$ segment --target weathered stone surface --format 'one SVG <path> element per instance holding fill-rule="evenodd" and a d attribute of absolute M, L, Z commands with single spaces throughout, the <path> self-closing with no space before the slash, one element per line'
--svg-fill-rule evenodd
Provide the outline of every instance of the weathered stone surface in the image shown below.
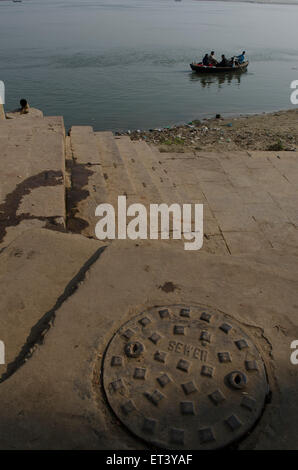
<path fill-rule="evenodd" d="M 89 126 L 72 126 L 70 134 L 71 136 L 71 145 L 73 153 L 75 159 L 78 164 L 99 164 L 100 162 L 95 139 L 93 128 Z"/>
<path fill-rule="evenodd" d="M 204 203 L 205 219 L 205 234 L 210 226 L 216 230 L 217 225 L 230 254 L 235 255 L 269 252 L 275 250 L 297 254 L 297 232 L 298 228 L 297 191 L 296 170 L 298 163 L 296 154 L 291 152 L 232 152 L 220 154 L 201 152 L 192 155 L 159 153 L 162 166 L 176 183 L 179 191 L 182 183 L 189 195 L 188 199 L 193 202 L 200 202 Z"/>
<path fill-rule="evenodd" d="M 20 119 L 24 120 L 26 119 L 37 118 L 41 118 L 43 117 L 43 113 L 41 110 L 34 108 L 30 107 L 29 110 L 30 111 L 26 114 L 20 114 L 20 112 L 18 111 L 7 112 L 6 114 L 6 118 L 9 119 L 15 119 L 13 120 Z"/>
<path fill-rule="evenodd" d="M 63 229 L 65 216 L 65 201 L 64 178 L 65 161 L 64 148 L 64 128 L 62 118 L 40 118 L 8 120 L 0 122 L 0 150 L 1 156 L 0 163 L 2 178 L 0 193 L 0 242 L 8 243 L 22 231 L 22 222 L 26 221 L 26 226 L 40 221 L 44 227 L 49 224 L 60 225 Z M 4 240 L 9 231 L 10 237 Z"/>
<path fill-rule="evenodd" d="M 6 344 L 6 364 L 0 366 L 0 374 L 2 378 L 13 371 L 29 352 L 32 345 L 41 337 L 42 331 L 47 329 L 53 318 L 53 311 L 72 291 L 80 280 L 80 276 L 92 263 L 96 257 L 96 253 L 102 245 L 99 241 L 90 240 L 80 236 L 63 234 L 43 229 L 26 231 L 9 245 L 0 255 L 0 322 L 1 340 Z"/>
<path fill-rule="evenodd" d="M 94 238 L 95 206 L 103 201 L 116 205 L 118 195 L 126 194 L 129 202 L 204 203 L 204 245 L 200 252 L 184 252 L 182 241 L 115 241 L 103 251 L 103 243 L 76 235 L 29 229 L 35 227 L 62 228 L 64 220 L 64 129 L 61 117 L 0 121 L 0 144 L 3 180 L 0 190 L 0 233 L 4 239 L 0 249 L 1 340 L 6 344 L 6 367 L 2 366 L 0 437 L 0 448 L 51 449 L 125 449 L 144 448 L 145 444 L 126 433 L 106 404 L 101 384 L 101 362 L 107 345 L 113 335 L 123 323 L 149 307 L 176 304 L 202 305 L 222 311 L 253 338 L 264 360 L 272 393 L 272 400 L 253 432 L 240 444 L 239 448 L 297 448 L 297 367 L 290 363 L 290 342 L 298 338 L 297 294 L 298 267 L 297 156 L 293 153 L 257 152 L 169 154 L 156 152 L 143 143 L 134 143 L 125 138 L 114 138 L 111 133 L 93 133 L 93 128 L 73 128 L 67 149 L 69 171 L 68 190 L 74 199 L 68 199 L 68 229 Z"/>
<path fill-rule="evenodd" d="M 143 163 L 143 159 L 137 153 L 131 141 L 128 137 L 119 137 L 116 141 L 119 151 L 127 170 L 130 180 L 139 199 L 139 202 L 144 204 L 153 203 L 161 203 L 161 197 L 158 186 L 156 186 L 149 173 Z"/>
<path fill-rule="evenodd" d="M 99 204 L 107 202 L 107 190 L 103 174 L 103 170 L 97 146 L 96 138 L 92 128 L 75 126 L 71 128 L 70 139 L 70 148 L 71 158 L 69 171 L 71 175 L 70 180 L 70 186 L 67 191 L 68 221 L 68 229 L 73 232 L 82 234 L 86 236 L 95 238 L 95 209 Z"/>
<path fill-rule="evenodd" d="M 159 190 L 160 196 L 160 203 L 163 202 L 169 204 L 177 202 L 182 201 L 183 197 L 183 194 L 180 194 L 179 188 L 175 187 L 172 179 L 168 175 L 166 169 L 162 165 L 160 158 L 160 154 L 158 152 L 154 152 L 146 143 L 142 142 L 134 142 L 134 147 L 137 153 L 137 158 L 139 158 L 146 169 L 149 173 L 155 185 Z"/>
<path fill-rule="evenodd" d="M 2 103 L 0 103 L 0 120 L 2 120 L 6 119 L 5 116 L 4 108 Z"/>
<path fill-rule="evenodd" d="M 288 152 L 232 152 L 214 153 L 202 152 L 189 154 L 169 153 L 161 153 L 150 147 L 144 142 L 133 142 L 127 137 L 113 137 L 110 132 L 95 133 L 98 149 L 101 174 L 92 176 L 85 189 L 91 193 L 94 186 L 104 178 L 106 193 L 100 190 L 92 205 L 93 196 L 87 197 L 82 204 L 79 217 L 88 221 L 88 227 L 81 232 L 94 237 L 94 220 L 93 215 L 96 202 L 105 198 L 116 207 L 118 195 L 127 194 L 129 203 L 142 202 L 146 204 L 159 202 L 174 203 L 204 203 L 204 230 L 205 236 L 203 250 L 212 253 L 223 253 L 237 255 L 259 253 L 266 251 L 282 250 L 282 243 L 293 253 L 297 253 L 297 186 L 295 178 L 296 155 Z M 282 230 L 278 234 L 278 226 Z"/>
<path fill-rule="evenodd" d="M 254 339 L 266 364 L 273 400 L 266 408 L 263 416 L 254 431 L 240 444 L 240 448 L 297 448 L 296 430 L 298 415 L 297 404 L 297 371 L 289 360 L 290 351 L 289 342 L 298 335 L 297 296 L 296 281 L 291 279 L 290 269 L 278 272 L 270 271 L 268 266 L 227 256 L 220 257 L 199 252 L 187 253 L 179 245 L 157 242 L 136 243 L 130 242 L 115 242 L 103 252 L 100 258 L 90 269 L 81 285 L 56 312 L 55 321 L 45 338 L 43 345 L 38 345 L 31 358 L 0 386 L 1 409 L 0 432 L 0 447 L 7 448 L 94 449 L 98 448 L 115 449 L 141 448 L 145 446 L 124 431 L 106 405 L 100 383 L 100 369 L 104 351 L 112 335 L 126 320 L 153 305 L 167 305 L 190 302 L 215 308 L 225 313 Z M 269 425 L 272 432 L 268 436 L 267 429 Z"/>
<path fill-rule="evenodd" d="M 100 159 L 107 188 L 109 201 L 114 205 L 117 200 L 118 195 L 127 195 L 128 197 L 135 194 L 135 190 L 129 177 L 128 172 L 123 159 L 119 151 L 117 144 L 117 138 L 114 138 L 111 132 L 97 132 L 96 136 Z"/>

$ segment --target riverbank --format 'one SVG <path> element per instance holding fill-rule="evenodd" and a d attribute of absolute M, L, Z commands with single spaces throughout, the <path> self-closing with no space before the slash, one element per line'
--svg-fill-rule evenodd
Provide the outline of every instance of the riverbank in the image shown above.
<path fill-rule="evenodd" d="M 211 119 L 195 120 L 184 125 L 180 125 L 159 129 L 152 129 L 148 131 L 137 130 L 117 133 L 123 135 L 129 135 L 133 141 L 144 141 L 156 145 L 161 152 L 178 152 L 180 153 L 192 151 L 226 151 L 249 150 L 274 151 L 297 151 L 298 145 L 298 108 L 293 110 L 281 111 L 265 114 L 235 117 L 236 118 L 228 118 L 216 117 Z"/>
<path fill-rule="evenodd" d="M 285 1 L 279 0 L 208 0 L 211 1 L 217 1 L 229 3 L 245 3 L 260 4 L 279 5 L 298 5 L 298 1 L 296 0 L 283 0 Z M 196 0 L 199 1 L 207 1 L 205 0 Z"/>

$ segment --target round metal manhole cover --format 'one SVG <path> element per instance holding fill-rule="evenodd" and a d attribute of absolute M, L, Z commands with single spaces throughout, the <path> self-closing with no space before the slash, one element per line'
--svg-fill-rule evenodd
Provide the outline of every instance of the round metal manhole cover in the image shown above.
<path fill-rule="evenodd" d="M 172 449 L 217 449 L 228 445 L 245 435 L 253 426 L 260 416 L 263 409 L 268 388 L 264 364 L 253 340 L 226 316 L 216 311 L 195 306 L 179 306 L 152 308 L 131 319 L 118 330 L 107 347 L 103 365 L 103 382 L 108 401 L 114 412 L 124 425 L 137 436 L 156 446 Z"/>

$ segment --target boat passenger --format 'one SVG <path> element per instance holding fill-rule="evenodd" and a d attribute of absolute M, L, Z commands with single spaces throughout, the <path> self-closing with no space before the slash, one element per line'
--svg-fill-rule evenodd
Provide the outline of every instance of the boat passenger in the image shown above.
<path fill-rule="evenodd" d="M 236 57 L 237 61 L 237 62 L 239 65 L 244 63 L 245 61 L 245 51 L 243 51 L 241 55 L 240 53 L 240 55 Z"/>
<path fill-rule="evenodd" d="M 222 54 L 221 59 L 222 59 L 221 62 L 220 61 L 217 65 L 217 67 L 227 67 L 229 65 L 228 61 L 225 56 L 226 55 Z"/>
<path fill-rule="evenodd" d="M 209 64 L 209 57 L 207 52 L 204 57 L 202 62 L 204 66 L 208 66 Z"/>
<path fill-rule="evenodd" d="M 218 62 L 215 56 L 215 52 L 213 51 L 211 51 L 211 53 L 209 57 L 209 65 L 216 65 Z"/>

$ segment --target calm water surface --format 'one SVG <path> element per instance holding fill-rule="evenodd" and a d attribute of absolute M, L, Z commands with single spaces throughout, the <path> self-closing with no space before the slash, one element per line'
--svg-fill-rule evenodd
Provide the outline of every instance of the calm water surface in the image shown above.
<path fill-rule="evenodd" d="M 290 81 L 298 79 L 298 5 L 270 5 L 183 0 L 179 2 L 167 0 L 24 0 L 22 3 L 0 2 L 0 79 L 6 83 L 6 108 L 15 108 L 20 97 L 27 97 L 32 106 L 39 107 L 47 114 L 64 116 L 67 128 L 72 124 L 91 125 L 98 130 L 107 129 L 111 130 L 159 127 L 220 113 L 224 115 L 268 111 L 291 108 L 290 97 Z M 189 63 L 213 48 L 218 56 L 223 52 L 230 56 L 246 50 L 250 60 L 249 71 L 239 77 L 199 77 L 190 72 Z"/>

